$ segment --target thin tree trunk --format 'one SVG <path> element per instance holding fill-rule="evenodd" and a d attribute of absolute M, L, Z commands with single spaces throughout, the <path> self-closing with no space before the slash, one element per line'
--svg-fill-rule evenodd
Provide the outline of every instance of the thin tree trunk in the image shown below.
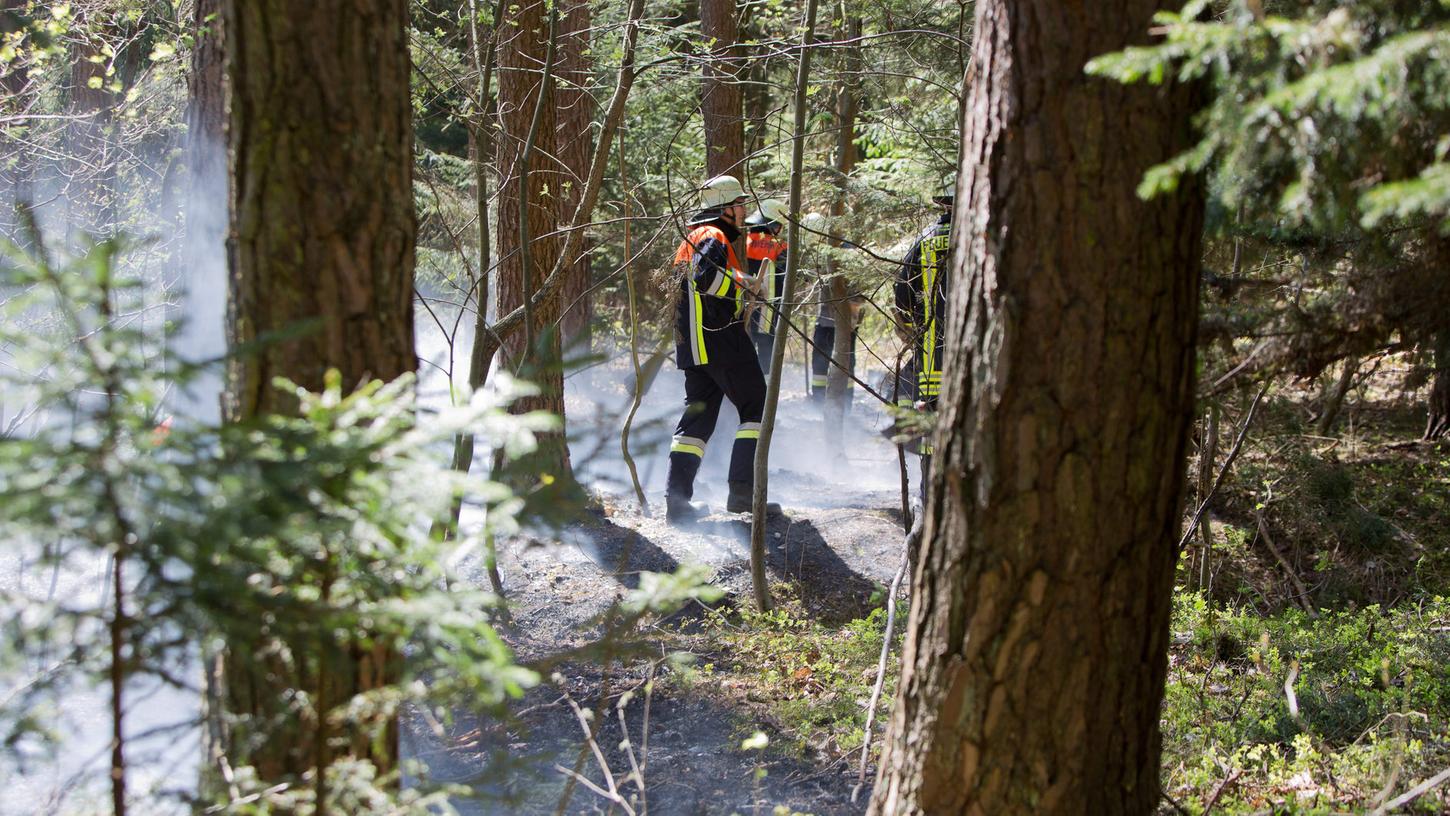
<path fill-rule="evenodd" d="M 227 279 L 225 246 L 229 215 L 227 202 L 226 67 L 221 0 L 196 0 L 191 27 L 193 42 L 188 90 L 186 143 L 187 185 L 182 212 L 184 235 L 180 276 L 185 288 L 180 317 L 188 322 L 174 345 L 191 359 L 206 358 L 221 350 L 213 345 L 223 333 L 224 305 L 217 302 Z M 203 677 L 204 754 L 206 759 L 198 785 L 204 796 L 226 790 L 219 775 L 210 772 L 226 754 L 229 735 L 220 673 L 209 669 L 218 663 L 217 649 L 204 644 L 201 659 L 208 668 Z M 193 401 L 189 394 L 176 395 L 198 419 L 218 420 L 225 400 L 218 374 L 207 372 L 197 386 L 197 392 L 205 401 Z"/>
<path fill-rule="evenodd" d="M 535 307 L 556 296 L 563 282 L 567 266 L 564 259 L 578 251 L 583 242 L 583 231 L 576 228 L 586 223 L 598 198 L 614 137 L 624 118 L 625 107 L 637 74 L 635 63 L 639 30 L 644 8 L 644 0 L 631 0 L 623 40 L 623 56 L 615 80 L 615 88 L 602 121 L 582 199 L 569 222 L 570 228 L 565 231 L 562 250 L 548 275 L 540 284 L 528 302 Z M 487 371 L 503 342 L 520 331 L 525 324 L 526 304 L 520 304 L 498 318 L 484 337 L 483 348 L 476 350 L 476 357 L 484 361 L 479 370 Z"/>
<path fill-rule="evenodd" d="M 226 1 L 227 74 L 231 85 L 230 123 L 232 198 L 229 323 L 232 345 L 250 344 L 278 332 L 292 332 L 232 360 L 227 414 L 232 420 L 296 410 L 295 397 L 270 385 L 280 375 L 314 391 L 323 389 L 325 371 L 337 368 L 346 389 L 374 379 L 391 380 L 415 370 L 413 302 L 416 225 L 412 196 L 413 140 L 406 0 L 321 0 L 311 3 Z M 319 773 L 331 750 L 297 715 L 294 699 L 306 699 L 321 713 L 355 695 L 396 681 L 400 664 L 392 643 L 382 638 L 370 647 L 351 642 L 326 642 L 318 650 L 293 654 L 294 666 L 268 657 L 266 627 L 261 643 L 228 642 L 224 673 L 226 706 L 242 725 L 233 729 L 229 758 L 253 765 L 262 784 L 297 783 L 307 773 Z M 391 722 L 375 742 L 351 741 L 351 756 L 371 761 L 381 774 L 394 769 L 397 757 L 397 727 Z"/>
<path fill-rule="evenodd" d="M 1427 423 L 1423 438 L 1427 440 L 1441 439 L 1450 437 L 1450 330 L 1442 330 L 1436 335 L 1434 352 L 1435 362 L 1435 374 L 1428 402 L 1428 412 Z"/>
<path fill-rule="evenodd" d="M 473 284 L 475 312 L 468 378 L 469 392 L 475 392 L 483 386 L 492 362 L 489 339 L 492 331 L 488 323 L 489 279 L 492 263 L 492 242 L 488 201 L 488 164 L 494 151 L 488 112 L 494 62 L 494 32 L 490 30 L 486 38 L 479 34 L 480 4 L 475 0 L 469 0 L 469 21 L 467 36 L 475 71 L 479 79 L 474 115 L 467 123 L 475 186 L 475 219 L 478 225 L 478 262 Z M 475 453 L 475 436 L 471 432 L 455 435 L 451 469 L 466 474 L 471 468 Z M 493 535 L 485 537 L 485 565 L 492 590 L 501 598 L 506 594 L 498 567 Z M 440 533 L 446 538 L 455 535 L 461 518 L 462 498 L 452 504 L 449 517 L 444 523 Z M 500 0 L 494 12 L 494 20 L 500 19 L 504 0 Z"/>
<path fill-rule="evenodd" d="M 898 697 L 870 811 L 875 814 L 1150 814 L 1159 803 L 1159 716 L 1167 665 L 1168 627 L 1192 406 L 1202 201 L 1192 181 L 1173 196 L 1142 202 L 1134 190 L 1147 169 L 1191 146 L 1192 90 L 1181 87 L 1127 88 L 1084 74 L 1089 58 L 1147 40 L 1157 0 L 1109 0 L 1078 5 L 1036 0 L 977 0 L 973 62 L 964 79 L 967 97 L 954 236 L 955 267 L 947 302 L 943 394 Z"/>
<path fill-rule="evenodd" d="M 125 650 L 128 624 L 125 609 L 124 577 L 123 568 L 127 555 L 123 543 L 112 558 L 112 616 L 109 624 L 110 646 L 110 668 L 109 673 L 111 696 L 112 739 L 111 766 L 112 816 L 125 816 L 127 808 L 124 720 Z"/>
<path fill-rule="evenodd" d="M 1216 460 L 1219 446 L 1219 407 L 1216 403 L 1210 405 L 1206 414 L 1203 444 L 1200 450 L 1199 467 L 1197 478 L 1197 495 L 1200 501 L 1207 501 L 1214 481 Z M 1199 523 L 1200 543 L 1199 560 L 1197 574 L 1197 589 L 1206 593 L 1210 588 L 1213 535 L 1210 516 L 1205 512 Z"/>
<path fill-rule="evenodd" d="M 849 366 L 854 343 L 854 320 L 849 300 L 851 287 L 833 256 L 826 261 L 826 277 L 836 331 L 830 353 L 837 364 L 828 368 L 824 415 L 827 444 L 834 449 L 839 448 L 850 386 L 850 381 L 844 366 Z M 858 77 L 862 60 L 859 43 L 845 48 L 843 62 L 846 75 L 839 85 L 836 101 L 835 193 L 831 206 L 833 217 L 842 217 L 847 211 L 848 182 L 857 162 L 856 123 L 859 104 L 857 95 Z M 859 38 L 861 31 L 860 16 L 846 16 L 843 1 L 844 37 L 850 41 Z M 828 243 L 836 249 L 842 243 L 832 237 Z"/>
<path fill-rule="evenodd" d="M 620 439 L 621 453 L 629 471 L 632 485 L 643 516 L 651 518 L 651 511 L 646 494 L 639 479 L 636 464 L 628 446 L 633 422 L 641 405 L 645 384 L 639 356 L 638 337 L 639 325 L 636 278 L 632 262 L 631 217 L 630 193 L 625 157 L 625 146 L 622 137 L 619 141 L 618 154 L 619 181 L 623 194 L 621 202 L 621 214 L 623 218 L 623 241 L 624 275 L 627 287 L 630 351 L 634 380 L 630 409 L 622 426 Z"/>
<path fill-rule="evenodd" d="M 750 552 L 752 581 L 757 608 L 763 612 L 770 609 L 770 598 L 765 569 L 765 543 L 769 454 L 779 398 L 786 343 L 798 276 L 801 252 L 793 251 L 787 254 L 787 266 L 776 327 L 766 399 L 754 464 L 754 486 Z M 817 0 L 807 0 L 805 26 L 796 79 L 796 87 L 789 203 L 788 247 L 799 247 L 804 145 L 807 125 L 807 92 L 817 13 Z"/>
<path fill-rule="evenodd" d="M 1326 436 L 1330 433 L 1341 410 L 1345 399 L 1361 364 L 1360 357 L 1348 357 L 1343 362 L 1341 372 L 1332 389 L 1328 390 L 1321 401 L 1320 415 L 1316 422 L 1315 433 L 1320 436 Z"/>

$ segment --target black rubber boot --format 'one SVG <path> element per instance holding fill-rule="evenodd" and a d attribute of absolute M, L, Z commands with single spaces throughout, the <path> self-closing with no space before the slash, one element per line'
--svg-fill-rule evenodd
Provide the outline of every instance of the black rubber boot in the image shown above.
<path fill-rule="evenodd" d="M 727 513 L 740 513 L 751 512 L 753 508 L 753 486 L 743 482 L 730 482 L 726 509 Z M 766 502 L 766 514 L 768 518 L 779 517 L 784 514 L 780 504 L 772 502 Z"/>
<path fill-rule="evenodd" d="M 709 513 L 707 506 L 701 503 L 696 503 L 686 499 L 673 497 L 666 495 L 666 522 L 672 525 L 684 526 L 693 524 Z"/>

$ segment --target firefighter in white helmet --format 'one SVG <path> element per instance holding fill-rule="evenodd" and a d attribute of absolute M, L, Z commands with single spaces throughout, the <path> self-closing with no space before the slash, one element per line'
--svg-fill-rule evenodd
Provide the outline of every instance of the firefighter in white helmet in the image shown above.
<path fill-rule="evenodd" d="M 758 210 L 747 218 L 747 262 L 749 275 L 755 280 L 763 305 L 752 311 L 748 322 L 757 352 L 762 373 L 769 374 L 773 351 L 778 311 L 781 303 L 787 260 L 787 243 L 779 236 L 788 220 L 788 209 L 784 202 L 776 199 L 768 199 L 761 202 Z"/>
<path fill-rule="evenodd" d="M 707 509 L 692 502 L 695 478 L 716 423 L 722 400 L 728 398 L 736 408 L 741 422 L 734 436 L 728 478 L 727 513 L 748 512 L 752 509 L 755 453 L 766 394 L 764 377 L 744 319 L 747 305 L 755 296 L 756 282 L 749 278 L 732 245 L 746 224 L 748 197 L 735 177 L 721 175 L 704 182 L 699 210 L 688 222 L 689 229 L 674 258 L 672 280 L 676 303 L 676 363 L 685 373 L 685 409 L 678 423 L 670 448 L 666 498 L 666 520 L 677 525 L 695 521 Z M 766 507 L 769 514 L 779 516 L 780 506 L 772 503 Z"/>

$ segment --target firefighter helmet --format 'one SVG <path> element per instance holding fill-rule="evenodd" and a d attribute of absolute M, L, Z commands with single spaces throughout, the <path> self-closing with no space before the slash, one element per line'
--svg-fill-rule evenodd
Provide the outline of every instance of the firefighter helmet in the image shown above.
<path fill-rule="evenodd" d="M 707 180 L 701 189 L 701 207 L 706 210 L 715 210 L 733 204 L 742 202 L 750 198 L 746 194 L 739 180 L 729 175 L 721 175 Z"/>
<path fill-rule="evenodd" d="M 948 176 L 943 183 L 939 194 L 933 196 L 932 201 L 937 204 L 950 207 L 954 205 L 955 200 L 956 182 L 955 176 Z"/>
<path fill-rule="evenodd" d="M 788 208 L 785 203 L 777 199 L 766 199 L 760 203 L 758 211 L 750 215 L 746 220 L 746 224 L 752 226 L 765 226 L 784 225 L 788 220 Z"/>

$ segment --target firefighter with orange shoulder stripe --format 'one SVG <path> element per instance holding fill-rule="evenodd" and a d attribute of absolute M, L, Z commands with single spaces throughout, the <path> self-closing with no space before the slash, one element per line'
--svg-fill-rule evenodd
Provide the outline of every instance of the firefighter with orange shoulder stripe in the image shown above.
<path fill-rule="evenodd" d="M 904 256 L 894 287 L 896 316 L 900 327 L 912 344 L 911 370 L 914 374 L 914 382 L 903 383 L 898 396 L 898 404 L 904 403 L 907 390 L 912 392 L 911 402 L 918 411 L 936 412 L 940 394 L 945 300 L 952 266 L 951 249 L 952 214 L 955 201 L 955 183 L 954 179 L 946 181 L 942 191 L 931 200 L 942 209 L 936 223 L 925 229 Z M 932 452 L 930 437 L 922 440 L 920 448 L 923 488 L 929 474 Z"/>
<path fill-rule="evenodd" d="M 685 409 L 676 427 L 670 450 L 666 494 L 666 519 L 673 524 L 691 523 L 709 511 L 693 501 L 695 479 L 717 420 L 722 400 L 728 398 L 736 408 L 741 422 L 734 436 L 729 468 L 726 512 L 739 513 L 753 509 L 754 461 L 766 394 L 764 377 L 744 319 L 748 303 L 757 296 L 759 282 L 748 276 L 732 246 L 745 225 L 747 196 L 737 178 L 721 175 L 705 182 L 701 192 L 701 209 L 688 222 L 689 230 L 676 253 L 673 264 L 676 301 L 676 364 L 685 374 Z M 780 516 L 780 505 L 769 503 L 768 514 Z"/>
<path fill-rule="evenodd" d="M 773 354 L 774 338 L 787 264 L 787 242 L 779 236 L 788 218 L 787 205 L 776 199 L 768 199 L 761 202 L 758 211 L 747 218 L 747 262 L 749 275 L 759 283 L 762 305 L 751 312 L 749 324 L 762 372 L 768 376 Z"/>

